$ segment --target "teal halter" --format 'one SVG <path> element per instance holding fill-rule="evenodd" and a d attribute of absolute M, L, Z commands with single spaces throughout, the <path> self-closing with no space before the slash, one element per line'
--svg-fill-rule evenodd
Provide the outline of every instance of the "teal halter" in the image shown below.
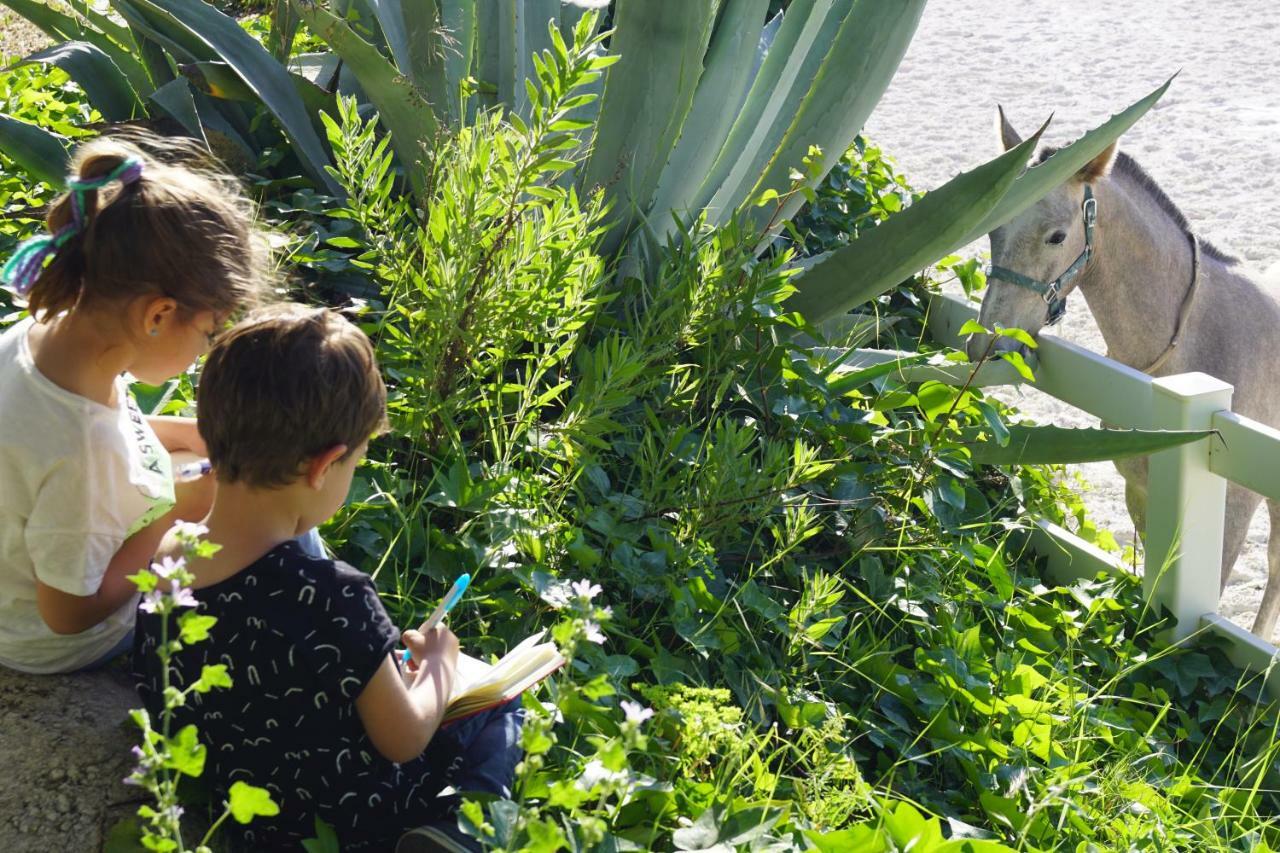
<path fill-rule="evenodd" d="M 1056 324 L 1066 313 L 1066 297 L 1069 292 L 1068 284 L 1087 264 L 1093 254 L 1093 235 L 1097 214 L 1097 204 L 1090 185 L 1085 185 L 1082 209 L 1085 237 L 1085 248 L 1072 264 L 1057 278 L 1050 282 L 1044 282 L 994 264 L 987 275 L 988 279 L 999 279 L 1040 294 L 1048 307 L 1047 325 Z"/>

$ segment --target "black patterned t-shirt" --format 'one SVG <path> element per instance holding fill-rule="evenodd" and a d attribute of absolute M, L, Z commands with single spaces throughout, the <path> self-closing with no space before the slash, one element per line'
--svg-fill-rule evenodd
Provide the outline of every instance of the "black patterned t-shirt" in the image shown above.
<path fill-rule="evenodd" d="M 456 741 L 443 729 L 418 759 L 401 765 L 388 761 L 370 744 L 354 702 L 400 639 L 377 595 L 371 578 L 346 564 L 305 555 L 294 541 L 280 545 L 232 577 L 194 592 L 202 613 L 218 617 L 208 640 L 186 647 L 176 657 L 171 682 L 180 688 L 199 677 L 204 664 L 225 664 L 234 686 L 190 696 L 187 706 L 178 710 L 174 729 L 194 722 L 208 751 L 204 775 L 219 803 L 232 783 L 241 781 L 268 789 L 282 810 L 277 818 L 255 818 L 244 834 L 252 849 L 298 849 L 297 840 L 314 836 L 314 818 L 318 815 L 337 830 L 344 851 L 381 843 L 429 819 L 434 798 L 447 783 L 447 768 L 459 751 Z M 155 651 L 160 637 L 160 617 L 139 611 L 133 663 L 140 693 L 153 717 L 159 713 L 160 667 Z"/>

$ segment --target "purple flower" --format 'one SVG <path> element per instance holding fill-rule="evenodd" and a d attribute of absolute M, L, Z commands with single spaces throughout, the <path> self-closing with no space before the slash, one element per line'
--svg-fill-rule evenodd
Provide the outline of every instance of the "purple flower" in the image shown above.
<path fill-rule="evenodd" d="M 157 589 L 145 595 L 142 600 L 139 606 L 141 610 L 147 613 L 155 613 L 164 599 L 164 593 Z"/>

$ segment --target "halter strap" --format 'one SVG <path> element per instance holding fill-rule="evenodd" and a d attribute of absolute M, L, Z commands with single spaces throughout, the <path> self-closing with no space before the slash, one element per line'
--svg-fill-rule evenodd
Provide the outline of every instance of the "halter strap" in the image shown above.
<path fill-rule="evenodd" d="M 1054 325 L 1066 314 L 1066 297 L 1070 291 L 1068 284 L 1087 264 L 1093 254 L 1093 234 L 1097 217 L 1097 203 L 1090 185 L 1086 184 L 1084 190 L 1084 200 L 1081 204 L 1085 235 L 1085 246 L 1082 252 L 1062 274 L 1051 282 L 1044 282 L 1015 271 L 993 264 L 986 276 L 990 279 L 999 279 L 1032 291 L 1040 295 L 1047 305 L 1049 314 L 1047 324 Z"/>
<path fill-rule="evenodd" d="M 1192 250 L 1192 263 L 1191 282 L 1180 307 L 1171 339 L 1164 351 L 1147 367 L 1142 372 L 1150 374 L 1161 368 L 1171 356 L 1180 342 L 1180 338 L 1185 326 L 1185 322 L 1194 303 L 1201 277 L 1200 272 L 1201 249 L 1199 239 L 1188 231 L 1187 236 L 1190 241 Z"/>
<path fill-rule="evenodd" d="M 98 190 L 118 180 L 125 186 L 135 182 L 142 176 L 143 160 L 130 155 L 108 173 L 92 178 L 69 178 L 66 183 L 71 198 L 72 220 L 55 232 L 34 236 L 22 242 L 0 271 L 0 280 L 20 297 L 26 296 L 40 276 L 48 260 L 74 236 L 82 232 L 86 225 L 85 208 L 86 204 L 85 193 L 92 190 Z"/>

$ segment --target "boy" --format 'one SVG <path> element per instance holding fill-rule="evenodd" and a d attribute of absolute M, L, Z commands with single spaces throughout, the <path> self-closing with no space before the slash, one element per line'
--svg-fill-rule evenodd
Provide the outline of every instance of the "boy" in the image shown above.
<path fill-rule="evenodd" d="M 191 683 L 205 663 L 227 663 L 234 687 L 192 696 L 175 723 L 195 723 L 208 750 L 208 772 L 217 796 L 239 780 L 269 789 L 281 810 L 279 817 L 253 820 L 244 835 L 251 849 L 297 849 L 299 840 L 313 836 L 316 816 L 335 828 L 343 850 L 389 849 L 403 832 L 416 828 L 399 846 L 402 851 L 480 849 L 459 833 L 447 810 L 457 799 L 436 797 L 445 786 L 509 796 L 519 743 L 519 701 L 440 727 L 456 671 L 458 639 L 445 627 L 402 635 L 417 668 L 402 675 L 394 653 L 399 639 L 368 577 L 343 563 L 307 556 L 293 539 L 331 516 L 342 504 L 371 435 L 384 427 L 386 394 L 369 341 L 352 323 L 325 309 L 283 304 L 258 311 L 219 338 L 208 357 L 198 390 L 199 427 L 217 478 L 217 493 L 209 515 L 207 539 L 222 546 L 215 556 L 190 563 L 199 610 L 219 619 L 208 641 L 190 646 L 175 657 L 176 685 Z M 160 635 L 159 617 L 140 612 L 134 656 L 140 691 L 153 715 L 158 714 L 161 673 L 155 651 Z M 157 558 L 178 555 L 173 537 L 166 537 Z"/>

